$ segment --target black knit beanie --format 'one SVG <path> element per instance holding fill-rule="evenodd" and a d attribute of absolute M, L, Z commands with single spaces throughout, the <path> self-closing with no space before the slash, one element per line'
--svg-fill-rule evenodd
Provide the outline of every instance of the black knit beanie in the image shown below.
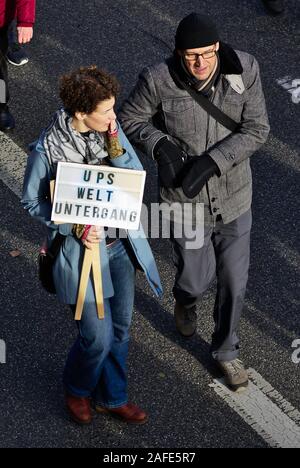
<path fill-rule="evenodd" d="M 175 38 L 175 48 L 180 50 L 197 48 L 204 47 L 214 44 L 219 41 L 219 35 L 216 26 L 209 16 L 195 13 L 191 13 L 180 22 L 178 26 Z"/>

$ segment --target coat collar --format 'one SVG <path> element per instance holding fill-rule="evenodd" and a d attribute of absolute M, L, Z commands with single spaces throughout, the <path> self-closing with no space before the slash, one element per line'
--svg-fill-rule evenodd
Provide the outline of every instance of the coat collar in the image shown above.
<path fill-rule="evenodd" d="M 220 60 L 221 74 L 226 75 L 241 75 L 243 71 L 243 67 L 237 54 L 233 48 L 224 42 L 220 42 L 219 54 Z"/>

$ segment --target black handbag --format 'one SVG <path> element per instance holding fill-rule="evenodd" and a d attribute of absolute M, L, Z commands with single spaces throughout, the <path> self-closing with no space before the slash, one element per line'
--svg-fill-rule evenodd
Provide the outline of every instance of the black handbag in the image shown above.
<path fill-rule="evenodd" d="M 53 278 L 53 265 L 66 236 L 64 236 L 59 233 L 57 233 L 50 247 L 47 251 L 40 251 L 38 258 L 38 267 L 39 279 L 43 288 L 49 293 L 55 295 L 56 291 Z"/>

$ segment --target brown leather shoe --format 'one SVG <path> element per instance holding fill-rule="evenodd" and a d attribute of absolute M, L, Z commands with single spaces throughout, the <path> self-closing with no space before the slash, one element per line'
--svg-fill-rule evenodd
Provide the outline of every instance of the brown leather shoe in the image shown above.
<path fill-rule="evenodd" d="M 102 413 L 109 414 L 121 420 L 130 424 L 145 424 L 148 420 L 148 415 L 141 409 L 137 406 L 132 403 L 128 403 L 118 408 L 106 408 L 96 405 L 95 409 L 97 413 Z"/>
<path fill-rule="evenodd" d="M 92 419 L 92 415 L 90 403 L 90 398 L 84 397 L 76 397 L 66 393 L 65 398 L 66 407 L 72 419 L 77 423 L 83 425 L 91 423 Z"/>

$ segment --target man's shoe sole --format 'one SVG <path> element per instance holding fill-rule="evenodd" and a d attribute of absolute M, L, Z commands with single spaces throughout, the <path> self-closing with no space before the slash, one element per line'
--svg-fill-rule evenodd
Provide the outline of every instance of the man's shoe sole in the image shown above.
<path fill-rule="evenodd" d="M 140 421 L 133 421 L 127 420 L 116 413 L 109 411 L 108 409 L 97 406 L 95 406 L 95 411 L 99 414 L 105 414 L 114 417 L 114 418 L 119 420 L 128 424 L 133 424 L 142 425 L 148 422 L 149 418 L 148 414 L 147 417 L 144 419 Z"/>
<path fill-rule="evenodd" d="M 248 381 L 244 383 L 236 385 L 230 385 L 230 384 L 226 382 L 226 378 L 225 377 L 225 382 L 228 388 L 235 393 L 241 393 L 247 390 L 249 382 Z"/>
<path fill-rule="evenodd" d="M 196 329 L 194 330 L 192 334 L 183 334 L 181 330 L 176 326 L 176 329 L 181 336 L 185 338 L 190 338 L 194 336 L 196 332 Z"/>

